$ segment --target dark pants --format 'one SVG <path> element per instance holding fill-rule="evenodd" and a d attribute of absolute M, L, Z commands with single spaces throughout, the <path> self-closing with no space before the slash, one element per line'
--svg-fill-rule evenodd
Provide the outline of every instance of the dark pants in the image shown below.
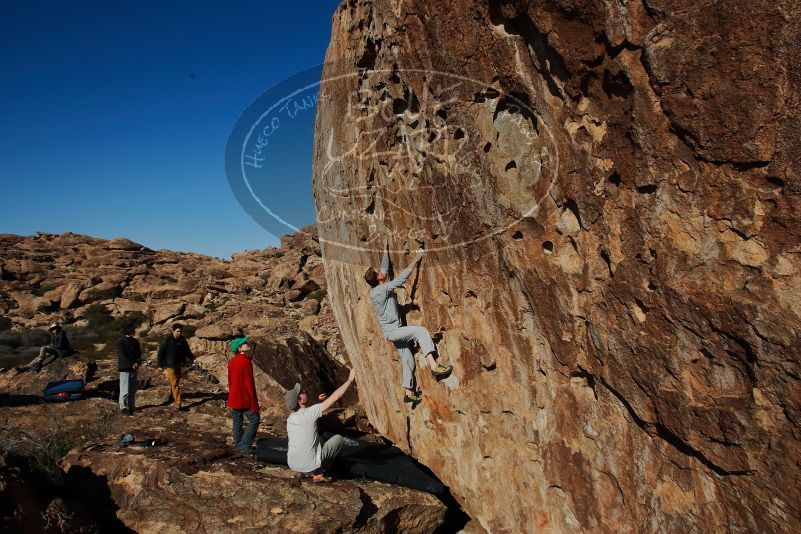
<path fill-rule="evenodd" d="M 249 409 L 232 409 L 233 423 L 232 427 L 233 435 L 233 443 L 235 448 L 242 451 L 247 452 L 250 448 L 256 435 L 260 421 L 260 414 Z M 247 416 L 248 424 L 243 434 L 242 426 L 243 421 L 243 416 Z"/>

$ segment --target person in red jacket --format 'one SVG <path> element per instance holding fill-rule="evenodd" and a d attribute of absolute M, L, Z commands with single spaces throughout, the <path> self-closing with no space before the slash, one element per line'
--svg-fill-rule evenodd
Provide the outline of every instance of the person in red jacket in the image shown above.
<path fill-rule="evenodd" d="M 253 372 L 251 350 L 248 337 L 238 337 L 231 342 L 231 350 L 235 355 L 228 364 L 228 376 L 229 386 L 228 407 L 232 409 L 233 423 L 233 445 L 237 450 L 247 453 L 253 453 L 251 446 L 256 434 L 260 421 L 260 409 L 257 396 Z M 247 417 L 248 424 L 244 432 L 242 428 L 243 417 Z"/>

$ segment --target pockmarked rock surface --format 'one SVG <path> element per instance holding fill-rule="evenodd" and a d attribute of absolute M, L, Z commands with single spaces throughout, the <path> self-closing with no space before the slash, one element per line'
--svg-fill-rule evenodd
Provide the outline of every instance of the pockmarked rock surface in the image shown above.
<path fill-rule="evenodd" d="M 801 430 L 800 303 L 801 180 L 799 12 L 792 2 L 570 1 L 461 0 L 456 2 L 348 0 L 336 12 L 320 92 L 314 152 L 314 189 L 329 295 L 350 360 L 359 372 L 362 401 L 375 428 L 434 470 L 474 519 L 490 532 L 789 532 L 801 529 L 801 487 L 798 483 Z M 409 311 L 406 320 L 438 333 L 441 358 L 455 365 L 453 375 L 441 384 L 418 370 L 424 401 L 413 412 L 401 402 L 400 367 L 393 349 L 380 335 L 362 275 L 388 236 L 396 273 L 409 261 L 405 252 L 424 245 L 430 252 L 399 298 Z"/>

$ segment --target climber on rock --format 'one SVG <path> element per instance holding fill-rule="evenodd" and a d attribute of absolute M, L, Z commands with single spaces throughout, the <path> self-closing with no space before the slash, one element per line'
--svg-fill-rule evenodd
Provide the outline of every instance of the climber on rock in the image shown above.
<path fill-rule="evenodd" d="M 434 377 L 439 381 L 452 373 L 452 366 L 438 364 L 436 360 L 436 347 L 427 329 L 421 326 L 404 326 L 401 320 L 397 301 L 394 291 L 405 283 L 416 265 L 422 260 L 424 252 L 419 251 L 412 263 L 392 280 L 387 280 L 390 264 L 387 246 L 384 253 L 379 271 L 372 267 L 368 268 L 364 278 L 371 288 L 370 298 L 376 310 L 384 338 L 394 344 L 401 358 L 403 374 L 404 402 L 415 404 L 422 400 L 415 388 L 415 360 L 413 354 L 413 343 L 417 342 L 420 349 L 427 359 Z"/>

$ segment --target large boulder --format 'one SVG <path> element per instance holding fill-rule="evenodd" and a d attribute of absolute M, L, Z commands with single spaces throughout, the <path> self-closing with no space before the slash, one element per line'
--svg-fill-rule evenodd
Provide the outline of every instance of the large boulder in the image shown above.
<path fill-rule="evenodd" d="M 329 297 L 350 359 L 358 371 L 363 404 L 374 427 L 440 475 L 472 517 L 490 532 L 729 531 L 789 532 L 801 529 L 801 487 L 796 481 L 801 450 L 801 296 L 799 246 L 801 242 L 801 184 L 799 11 L 787 2 L 673 2 L 462 0 L 455 2 L 356 0 L 342 4 L 335 15 L 317 113 L 313 177 Z M 410 324 L 421 324 L 438 334 L 441 357 L 454 365 L 453 375 L 441 384 L 419 369 L 424 401 L 413 411 L 401 402 L 400 367 L 392 347 L 381 337 L 362 275 L 388 236 L 397 273 L 421 244 L 431 251 L 400 296 Z"/>
<path fill-rule="evenodd" d="M 9 293 L 12 299 L 16 300 L 17 306 L 17 312 L 26 316 L 33 316 L 38 312 L 47 308 L 52 304 L 51 300 L 47 298 L 37 296 L 31 293 L 15 291 Z"/>
<path fill-rule="evenodd" d="M 85 304 L 103 300 L 112 299 L 120 294 L 120 287 L 112 282 L 101 282 L 83 290 L 79 295 L 79 301 Z"/>
<path fill-rule="evenodd" d="M 66 285 L 62 292 L 60 300 L 60 309 L 68 309 L 77 305 L 80 301 L 79 296 L 83 289 L 81 284 L 72 282 Z"/>

